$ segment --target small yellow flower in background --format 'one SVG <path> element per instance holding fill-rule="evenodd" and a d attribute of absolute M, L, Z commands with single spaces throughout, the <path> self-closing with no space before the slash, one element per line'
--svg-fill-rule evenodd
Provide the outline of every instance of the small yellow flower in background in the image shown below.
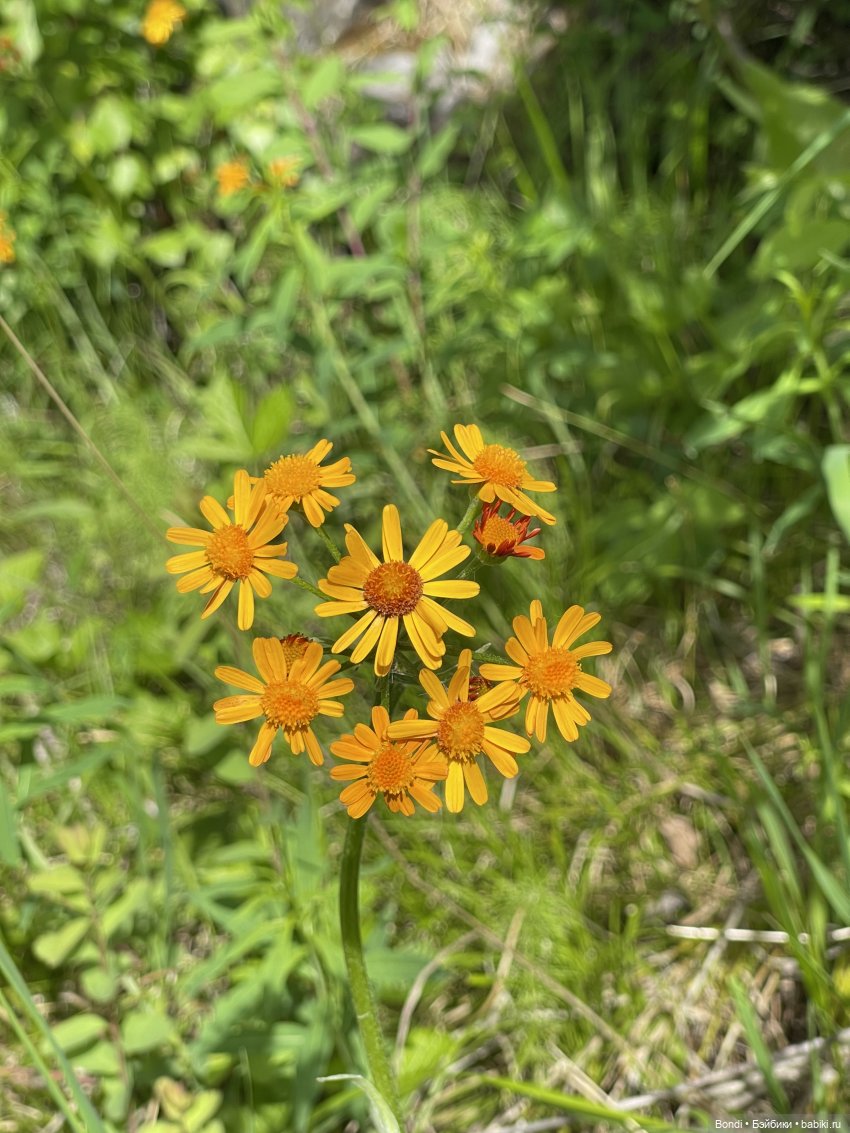
<path fill-rule="evenodd" d="M 214 704 L 216 722 L 225 725 L 243 722 L 265 716 L 257 738 L 249 756 L 249 764 L 258 766 L 267 761 L 277 732 L 281 730 L 294 756 L 307 751 L 312 764 L 319 766 L 323 763 L 323 753 L 311 726 L 317 716 L 342 717 L 344 709 L 343 704 L 333 698 L 351 693 L 355 683 L 349 678 L 328 679 L 340 670 L 339 662 L 331 660 L 320 666 L 323 655 L 322 645 L 315 642 L 309 643 L 301 657 L 291 662 L 287 661 L 283 646 L 279 638 L 256 638 L 251 646 L 260 679 L 232 666 L 218 666 L 214 674 L 221 680 L 251 694 L 225 697 Z"/>
<path fill-rule="evenodd" d="M 335 757 L 356 761 L 332 768 L 330 777 L 337 781 L 354 780 L 341 792 L 340 801 L 347 807 L 350 818 L 359 818 L 369 810 L 378 795 L 382 794 L 390 810 L 410 816 L 414 813 L 413 799 L 433 814 L 440 808 L 440 801 L 432 793 L 435 782 L 443 780 L 447 772 L 446 762 L 426 741 L 393 741 L 387 735 L 391 719 L 383 707 L 375 706 L 371 714 L 372 726 L 358 724 L 353 734 L 347 734 L 329 746 Z M 403 719 L 408 722 L 417 718 L 416 709 L 409 709 Z"/>
<path fill-rule="evenodd" d="M 492 503 L 497 498 L 524 515 L 539 517 L 545 524 L 555 524 L 555 518 L 526 495 L 526 491 L 550 492 L 556 490 L 554 483 L 535 480 L 527 473 L 525 460 L 513 449 L 496 444 L 485 444 L 478 425 L 457 425 L 453 429 L 460 453 L 451 443 L 446 433 L 441 432 L 441 437 L 451 456 L 432 450 L 428 451 L 436 458 L 431 462 L 438 467 L 459 475 L 463 478 L 452 482 L 466 484 L 473 488 L 480 484 L 477 496 L 485 503 Z"/>
<path fill-rule="evenodd" d="M 269 180 L 271 184 L 288 188 L 296 186 L 300 179 L 300 171 L 301 159 L 294 156 L 276 158 L 268 163 Z"/>
<path fill-rule="evenodd" d="M 202 550 L 174 556 L 165 563 L 169 573 L 186 575 L 177 582 L 177 590 L 183 594 L 198 589 L 204 594 L 212 592 L 201 616 L 205 619 L 221 605 L 237 581 L 240 585 L 238 604 L 238 627 L 243 630 L 250 628 L 254 618 L 254 594 L 266 599 L 271 593 L 271 585 L 266 574 L 289 580 L 295 576 L 298 568 L 294 563 L 280 561 L 287 549 L 287 543 L 272 544 L 271 540 L 282 531 L 288 518 L 266 503 L 266 489 L 262 479 L 252 486 L 247 471 L 239 470 L 234 477 L 234 521 L 230 519 L 225 509 L 210 495 L 200 502 L 200 510 L 213 529 L 209 532 L 199 528 L 172 527 L 167 532 L 168 541 L 189 546 L 200 546 Z"/>
<path fill-rule="evenodd" d="M 541 603 L 536 599 L 530 605 L 530 619 L 520 615 L 512 620 L 516 636 L 509 639 L 504 648 L 515 665 L 481 664 L 481 675 L 495 682 L 516 682 L 521 695 L 532 694 L 526 709 L 526 732 L 542 742 L 546 739 L 548 712 L 551 705 L 557 726 L 564 739 L 571 741 L 578 739 L 578 727 L 590 721 L 590 715 L 573 695 L 576 689 L 599 698 L 607 698 L 612 690 L 608 683 L 595 676 L 582 672 L 581 663 L 584 658 L 608 654 L 612 649 L 611 643 L 603 641 L 590 642 L 575 649 L 570 648 L 574 641 L 598 623 L 601 617 L 598 613 L 586 613 L 581 606 L 573 605 L 564 613 L 555 629 L 550 646 Z"/>
<path fill-rule="evenodd" d="M 281 511 L 287 511 L 294 506 L 301 506 L 308 521 L 314 527 L 321 526 L 329 512 L 341 502 L 325 489 L 349 486 L 357 479 L 351 471 L 351 463 L 348 457 L 341 458 L 330 465 L 322 466 L 322 462 L 332 449 L 332 442 L 322 438 L 308 453 L 282 456 L 265 470 L 264 477 L 269 497 L 274 500 Z"/>
<path fill-rule="evenodd" d="M 186 17 L 187 13 L 185 8 L 175 0 L 151 0 L 147 7 L 142 26 L 142 33 L 147 42 L 156 46 L 164 45 Z"/>
<path fill-rule="evenodd" d="M 234 194 L 247 187 L 251 181 L 246 159 L 240 158 L 229 162 L 223 163 L 217 167 L 215 174 L 218 182 L 218 191 L 223 198 Z"/>
<path fill-rule="evenodd" d="M 542 548 L 521 546 L 525 541 L 534 537 L 541 532 L 539 526 L 529 533 L 528 529 L 531 518 L 527 514 L 514 522 L 515 509 L 511 508 L 506 516 L 501 516 L 500 512 L 502 505 L 500 499 L 484 505 L 481 515 L 473 527 L 473 535 L 488 556 L 498 559 L 512 556 L 541 560 L 546 556 Z"/>
<path fill-rule="evenodd" d="M 433 601 L 433 597 L 468 598 L 479 594 L 479 583 L 463 580 L 435 581 L 469 556 L 470 549 L 462 545 L 460 532 L 449 530 L 445 520 L 437 519 L 429 527 L 409 560 L 405 560 L 398 509 L 392 504 L 383 508 L 382 537 L 384 563 L 380 562 L 354 528 L 346 524 L 346 545 L 349 552 L 317 585 L 333 600 L 316 606 L 315 613 L 322 617 L 367 612 L 334 643 L 332 652 L 343 652 L 360 638 L 351 655 L 352 663 L 362 661 L 377 645 L 374 672 L 381 677 L 389 672 L 394 657 L 400 622 L 404 624 L 407 634 L 422 663 L 429 669 L 437 669 L 446 650 L 441 638 L 449 628 L 469 637 L 475 635 L 474 627 Z"/>
<path fill-rule="evenodd" d="M 515 756 L 527 753 L 531 745 L 527 739 L 491 726 L 493 722 L 502 720 L 516 713 L 521 695 L 518 687 L 504 684 L 477 693 L 474 700 L 470 698 L 471 650 L 465 649 L 460 654 L 457 669 L 446 690 L 432 671 L 420 671 L 420 682 L 430 698 L 427 708 L 431 720 L 405 720 L 389 725 L 388 734 L 392 739 L 432 739 L 432 745 L 422 757 L 442 755 L 448 763 L 445 795 L 447 808 L 452 813 L 460 812 L 464 804 L 466 786 L 475 804 L 484 805 L 489 793 L 477 760 L 480 755 L 485 754 L 503 777 L 512 778 L 519 772 Z"/>
<path fill-rule="evenodd" d="M 15 262 L 16 258 L 14 247 L 14 243 L 16 239 L 16 235 L 14 231 L 7 223 L 7 217 L 4 212 L 0 212 L 0 263 L 10 264 Z"/>

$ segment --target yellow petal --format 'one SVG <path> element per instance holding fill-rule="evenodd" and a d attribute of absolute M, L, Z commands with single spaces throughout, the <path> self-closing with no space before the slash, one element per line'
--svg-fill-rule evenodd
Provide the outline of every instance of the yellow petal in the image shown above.
<path fill-rule="evenodd" d="M 280 641 L 276 638 L 255 638 L 252 644 L 252 654 L 259 673 L 267 683 L 284 680 L 287 674 L 285 656 Z"/>
<path fill-rule="evenodd" d="M 252 626 L 254 618 L 254 592 L 252 587 L 247 580 L 240 581 L 238 602 L 237 625 L 240 630 L 247 630 Z"/>
<path fill-rule="evenodd" d="M 482 805 L 487 802 L 488 796 L 487 787 L 477 761 L 463 764 L 463 769 L 466 785 L 469 790 L 474 802 L 478 805 Z"/>
<path fill-rule="evenodd" d="M 464 779 L 463 772 L 459 763 L 452 761 L 449 766 L 445 789 L 445 797 L 447 809 L 452 813 L 458 813 L 462 811 L 464 803 Z"/>
<path fill-rule="evenodd" d="M 265 685 L 255 677 L 237 668 L 230 666 L 221 665 L 215 668 L 215 676 L 220 680 L 226 683 L 252 692 L 261 694 L 265 692 Z"/>
<path fill-rule="evenodd" d="M 218 609 L 230 592 L 234 584 L 231 580 L 223 580 L 219 586 L 210 597 L 201 615 L 202 619 L 206 618 Z"/>
<path fill-rule="evenodd" d="M 205 496 L 201 501 L 199 506 L 202 513 L 214 529 L 218 530 L 223 527 L 231 525 L 231 520 L 220 503 L 211 496 Z"/>
<path fill-rule="evenodd" d="M 384 561 L 403 561 L 404 556 L 401 529 L 398 510 L 395 505 L 389 504 L 383 508 L 382 525 L 382 545 Z"/>

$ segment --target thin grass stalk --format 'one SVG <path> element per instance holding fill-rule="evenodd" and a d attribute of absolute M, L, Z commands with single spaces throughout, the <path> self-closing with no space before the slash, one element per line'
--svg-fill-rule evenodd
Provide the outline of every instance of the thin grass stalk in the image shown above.
<path fill-rule="evenodd" d="M 29 1017 L 48 1045 L 61 1072 L 68 1090 L 76 1104 L 82 1123 L 72 1122 L 73 1127 L 81 1133 L 106 1133 L 104 1125 L 92 1106 L 64 1053 L 54 1037 L 53 1032 L 39 1010 L 20 971 L 0 938 L 0 971 Z M 34 1048 L 15 1017 L 4 1000 L 0 1005 L 7 1006 L 7 1014 L 18 1036 L 32 1055 Z M 50 1076 L 39 1057 L 37 1064 L 47 1083 Z"/>

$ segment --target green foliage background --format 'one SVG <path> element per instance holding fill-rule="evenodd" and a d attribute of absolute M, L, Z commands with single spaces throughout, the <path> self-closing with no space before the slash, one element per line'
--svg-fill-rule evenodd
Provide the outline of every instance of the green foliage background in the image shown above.
<path fill-rule="evenodd" d="M 848 4 L 805 2 L 767 17 L 759 3 L 566 3 L 548 55 L 517 73 L 516 94 L 440 118 L 428 83 L 441 43 L 424 39 L 404 125 L 392 122 L 338 55 L 299 56 L 278 5 L 262 0 L 241 20 L 197 2 L 167 45 L 153 49 L 140 35 L 141 5 L 80 0 L 4 0 L 0 111 L 0 204 L 16 234 L 16 263 L 0 266 L 2 385 L 0 621 L 0 1024 L 0 1130 L 134 1131 L 330 1131 L 370 1128 L 366 1100 L 352 1083 L 317 1079 L 363 1068 L 335 924 L 336 865 L 347 818 L 328 779 L 278 750 L 260 774 L 246 766 L 249 729 L 214 725 L 215 663 L 251 666 L 230 610 L 205 623 L 162 571 L 169 523 L 195 524 L 201 494 L 225 495 L 234 473 L 329 437 L 359 477 L 335 515 L 375 541 L 383 503 L 397 502 L 410 546 L 436 514 L 456 523 L 466 503 L 427 457 L 443 429 L 474 420 L 559 485 L 544 561 L 481 571 L 476 644 L 501 649 L 514 615 L 540 596 L 551 622 L 574 600 L 602 611 L 615 694 L 572 747 L 553 737 L 483 809 L 409 820 L 378 810 L 370 830 L 363 898 L 369 964 L 391 1036 L 400 1029 L 401 1079 L 413 1130 L 463 1130 L 566 1112 L 595 1127 L 610 1104 L 751 1059 L 763 1070 L 762 1112 L 840 1112 L 850 1101 L 845 1073 L 825 1074 L 816 1059 L 790 1083 L 773 1070 L 784 1044 L 833 1037 L 849 1020 L 848 960 L 829 932 L 850 922 L 847 798 L 850 467 L 848 352 L 850 113 L 845 106 Z M 304 631 L 331 643 L 308 595 L 282 583 L 258 610 L 257 633 Z M 665 921 L 786 931 L 786 944 L 726 946 L 707 964 L 707 944 L 670 937 Z M 300 158 L 299 186 L 218 194 L 215 168 L 243 155 L 260 187 L 274 157 Z M 642 1107 L 647 1120 L 695 1125 L 742 1108 L 707 1091 Z M 311 581 L 327 573 L 326 552 L 296 518 L 287 529 L 292 557 Z M 415 33 L 417 6 L 398 2 L 379 13 Z M 366 684 L 346 709 L 367 712 Z"/>

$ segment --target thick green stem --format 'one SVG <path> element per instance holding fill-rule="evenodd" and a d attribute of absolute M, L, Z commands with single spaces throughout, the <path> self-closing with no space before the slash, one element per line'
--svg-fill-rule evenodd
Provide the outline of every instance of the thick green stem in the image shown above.
<path fill-rule="evenodd" d="M 359 909 L 359 874 L 362 849 L 368 818 L 364 817 L 349 821 L 341 860 L 339 909 L 342 941 L 352 998 L 365 1051 L 371 1080 L 388 1104 L 402 1129 L 404 1124 L 396 1083 L 391 1070 L 377 1016 L 376 1006 L 370 989 L 361 940 Z"/>
<path fill-rule="evenodd" d="M 473 519 L 481 506 L 480 499 L 479 501 L 477 494 L 472 496 L 470 502 L 464 515 L 458 524 L 456 529 L 462 536 L 466 534 L 472 524 Z"/>

